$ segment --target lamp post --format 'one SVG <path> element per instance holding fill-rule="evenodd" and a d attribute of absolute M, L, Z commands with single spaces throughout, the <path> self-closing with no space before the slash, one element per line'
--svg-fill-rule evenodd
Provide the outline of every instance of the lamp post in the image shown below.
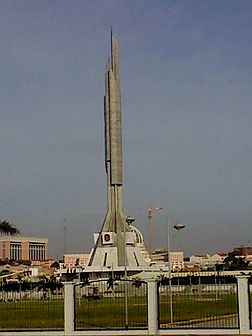
<path fill-rule="evenodd" d="M 170 233 L 170 231 L 172 227 L 176 230 L 178 231 L 186 227 L 184 226 L 186 225 L 179 223 L 172 225 L 172 222 L 170 218 L 168 218 L 167 223 L 167 243 L 168 261 L 168 270 L 169 286 L 169 290 L 170 308 L 170 322 L 173 323 L 173 311 L 172 292 L 172 282 L 171 273 L 172 269 L 171 252 Z"/>
<path fill-rule="evenodd" d="M 126 329 L 128 329 L 128 292 L 127 275 L 127 247 L 126 230 L 125 226 L 127 222 L 127 224 L 130 225 L 135 221 L 135 218 L 134 217 L 126 216 L 124 224 L 124 262 L 124 268 L 125 286 L 125 319 Z"/>

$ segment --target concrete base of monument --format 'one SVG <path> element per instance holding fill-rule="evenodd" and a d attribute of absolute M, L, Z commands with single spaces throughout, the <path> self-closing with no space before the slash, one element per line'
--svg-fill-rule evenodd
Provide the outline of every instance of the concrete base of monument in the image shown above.
<path fill-rule="evenodd" d="M 125 271 L 125 265 L 128 272 L 132 271 L 132 272 L 136 271 L 141 272 L 141 271 L 149 269 L 149 265 L 145 260 L 140 248 L 136 246 L 125 246 L 125 258 L 122 265 L 118 265 L 118 250 L 116 246 L 112 247 L 113 246 L 103 246 L 101 247 L 97 247 L 95 255 L 91 266 L 85 267 L 85 272 L 101 272 L 116 271 L 121 272 Z"/>

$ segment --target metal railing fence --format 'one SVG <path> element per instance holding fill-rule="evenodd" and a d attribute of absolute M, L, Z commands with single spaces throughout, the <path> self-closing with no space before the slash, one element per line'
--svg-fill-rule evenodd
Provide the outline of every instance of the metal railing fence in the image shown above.
<path fill-rule="evenodd" d="M 135 281 L 126 281 L 109 279 L 107 280 L 103 280 L 93 281 L 76 285 L 74 294 L 75 300 L 75 330 L 92 330 L 115 329 L 142 329 L 148 327 L 147 314 L 147 286 L 145 282 Z"/>
<path fill-rule="evenodd" d="M 174 334 L 178 333 L 200 335 L 233 335 L 237 334 L 252 335 L 251 314 L 252 283 L 250 274 L 243 273 L 233 278 L 206 280 L 194 278 L 191 282 L 173 280 L 171 288 L 163 278 L 161 282 L 150 277 L 146 282 L 115 280 L 110 279 L 83 283 L 65 282 L 63 289 L 61 284 L 21 283 L 2 285 L 0 289 L 0 335 L 30 335 L 61 336 L 65 335 L 72 336 L 83 334 L 89 335 L 100 330 L 105 335 L 115 334 L 120 335 L 141 335 Z"/>
<path fill-rule="evenodd" d="M 252 278 L 249 278 L 248 281 L 248 291 L 249 307 L 249 313 L 250 323 L 250 327 L 252 330 Z"/>
<path fill-rule="evenodd" d="M 181 285 L 170 285 L 168 280 L 159 282 L 158 288 L 159 322 L 159 329 L 205 329 L 238 328 L 238 312 L 237 289 L 237 284 L 234 278 L 218 279 L 217 277 L 214 279 L 204 279 L 202 284 L 202 279 L 198 279 L 194 278 L 194 282 L 190 281 Z"/>
<path fill-rule="evenodd" d="M 0 331 L 8 331 L 37 330 L 41 331 L 46 330 L 64 330 L 64 309 L 63 286 L 58 284 L 53 285 L 44 283 L 20 283 L 18 284 L 3 285 L 0 289 Z"/>

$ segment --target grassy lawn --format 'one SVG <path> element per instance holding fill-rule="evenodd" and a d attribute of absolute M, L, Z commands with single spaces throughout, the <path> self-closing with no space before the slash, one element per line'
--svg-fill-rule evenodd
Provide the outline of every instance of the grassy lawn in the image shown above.
<path fill-rule="evenodd" d="M 55 299 L 53 300 L 23 300 L 14 302 L 12 301 L 8 302 L 0 301 L 0 330 L 6 330 L 37 329 L 43 330 L 48 329 L 64 329 L 64 303 L 63 298 L 59 300 Z"/>
<path fill-rule="evenodd" d="M 5 302 L 0 302 L 0 330 L 30 330 L 63 329 L 64 325 L 64 303 L 63 299 L 55 299 L 51 300 L 25 300 Z M 237 301 L 236 294 L 224 294 L 218 293 L 217 298 L 214 294 L 202 295 L 195 294 L 177 295 L 173 295 L 172 299 L 173 315 L 173 322 L 177 322 L 209 318 L 213 320 L 222 316 L 237 314 Z M 102 297 L 97 300 L 91 300 L 83 297 L 75 300 L 76 326 L 76 330 L 87 329 L 94 329 L 125 328 L 126 312 L 125 297 Z M 147 304 L 145 296 L 128 297 L 128 328 L 147 328 Z M 161 326 L 170 322 L 170 306 L 169 295 L 160 295 L 159 304 L 159 310 Z"/>
<path fill-rule="evenodd" d="M 63 329 L 64 325 L 64 301 L 55 299 L 53 300 L 26 300 L 20 301 L 0 302 L 0 330 L 20 330 L 25 329 L 30 330 Z M 108 298 L 102 298 L 98 300 L 89 300 L 85 298 L 77 299 L 75 303 L 76 321 L 76 329 L 113 328 L 125 328 L 125 298 Z M 140 297 L 128 299 L 128 324 L 129 328 L 143 328 L 147 327 L 147 309 L 146 298 Z"/>
<path fill-rule="evenodd" d="M 124 298 L 101 298 L 98 300 L 90 300 L 86 299 L 76 300 L 76 325 L 77 329 L 108 328 L 125 328 L 126 314 L 126 306 Z M 145 297 L 128 297 L 128 328 L 147 328 L 147 303 Z"/>
<path fill-rule="evenodd" d="M 180 322 L 185 321 L 211 319 L 213 320 L 222 316 L 237 314 L 238 311 L 237 306 L 237 299 L 236 294 L 226 293 L 228 294 L 218 294 L 217 298 L 214 294 L 201 295 L 197 294 L 185 295 L 172 295 L 172 302 L 173 322 Z M 169 296 L 165 295 L 160 297 L 160 324 L 170 323 L 170 303 Z"/>

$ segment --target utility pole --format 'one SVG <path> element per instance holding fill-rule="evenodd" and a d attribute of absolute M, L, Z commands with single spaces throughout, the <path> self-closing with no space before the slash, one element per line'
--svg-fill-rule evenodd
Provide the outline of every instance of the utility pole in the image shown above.
<path fill-rule="evenodd" d="M 66 222 L 66 218 L 63 219 L 64 225 L 64 254 L 68 253 L 67 252 L 67 229 Z"/>
<path fill-rule="evenodd" d="M 155 207 L 153 208 L 148 208 L 148 247 L 149 251 L 148 251 L 151 255 L 152 251 L 153 237 L 153 233 L 152 216 L 152 211 L 154 210 L 158 211 L 159 210 L 163 210 L 163 207 Z"/>
<path fill-rule="evenodd" d="M 173 226 L 172 222 L 170 218 L 168 218 L 167 223 L 167 244 L 168 262 L 168 271 L 169 285 L 170 313 L 170 322 L 173 323 L 173 307 L 172 288 L 172 274 L 171 276 L 172 268 L 171 247 L 170 236 L 170 232 L 171 228 L 173 228 L 178 231 L 183 229 L 186 226 L 184 224 L 178 223 L 174 225 Z"/>

